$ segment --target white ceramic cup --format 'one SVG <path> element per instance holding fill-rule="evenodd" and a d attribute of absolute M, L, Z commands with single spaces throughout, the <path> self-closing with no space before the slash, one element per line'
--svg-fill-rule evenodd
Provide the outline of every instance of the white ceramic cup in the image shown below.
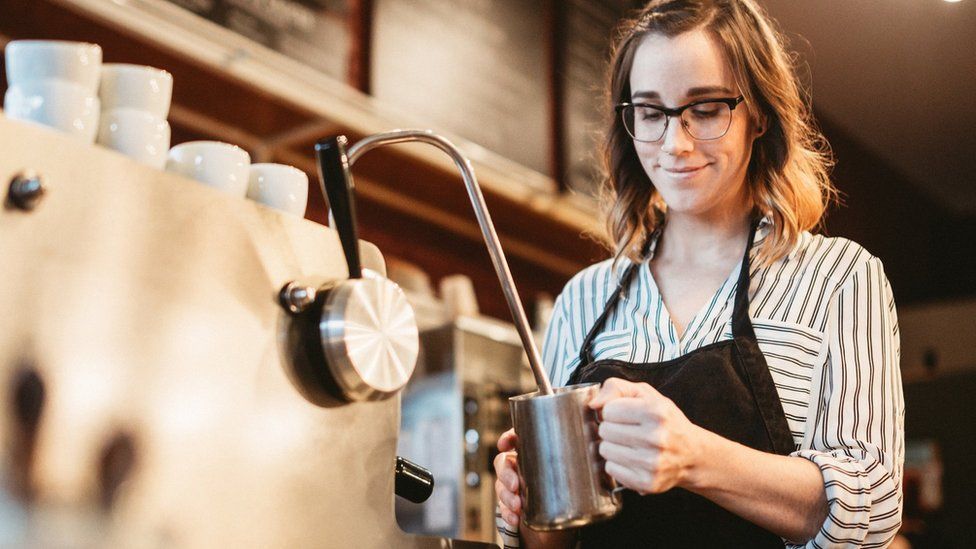
<path fill-rule="evenodd" d="M 67 81 L 51 79 L 27 82 L 10 86 L 4 96 L 4 111 L 8 118 L 36 123 L 59 130 L 88 143 L 93 142 L 97 131 L 100 110 L 99 99 L 82 87 Z"/>
<path fill-rule="evenodd" d="M 55 79 L 71 82 L 83 88 L 90 94 L 96 94 L 99 84 L 102 50 L 97 44 L 79 42 L 44 40 L 16 40 L 8 43 L 5 48 L 6 70 L 8 86 L 21 85 L 37 81 Z"/>
<path fill-rule="evenodd" d="M 115 109 L 102 112 L 97 139 L 97 143 L 126 155 L 142 163 L 157 169 L 162 169 L 166 166 L 170 142 L 170 127 L 167 121 L 144 111 L 132 109 Z"/>
<path fill-rule="evenodd" d="M 288 165 L 268 163 L 251 164 L 247 197 L 271 207 L 297 216 L 304 217 L 308 198 L 308 178 L 305 172 Z"/>
<path fill-rule="evenodd" d="M 110 63 L 102 65 L 99 95 L 103 110 L 123 109 L 133 109 L 145 111 L 160 119 L 165 119 L 169 111 L 172 93 L 173 79 L 169 72 L 149 66 Z"/>
<path fill-rule="evenodd" d="M 191 141 L 172 147 L 169 151 L 166 166 L 167 171 L 179 174 L 236 196 L 245 197 L 248 188 L 250 157 L 246 151 L 235 145 L 214 141 Z"/>

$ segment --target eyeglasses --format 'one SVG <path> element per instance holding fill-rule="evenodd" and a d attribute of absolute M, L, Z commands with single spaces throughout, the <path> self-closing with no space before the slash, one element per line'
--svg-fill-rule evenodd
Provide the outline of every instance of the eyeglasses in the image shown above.
<path fill-rule="evenodd" d="M 681 124 L 691 137 L 697 140 L 713 140 L 723 137 L 731 126 L 732 112 L 738 104 L 744 101 L 743 95 L 735 98 L 719 98 L 696 101 L 673 109 L 651 104 L 623 102 L 615 105 L 615 109 L 621 114 L 624 125 L 629 135 L 638 142 L 656 142 L 664 137 L 671 117 L 680 118 Z"/>

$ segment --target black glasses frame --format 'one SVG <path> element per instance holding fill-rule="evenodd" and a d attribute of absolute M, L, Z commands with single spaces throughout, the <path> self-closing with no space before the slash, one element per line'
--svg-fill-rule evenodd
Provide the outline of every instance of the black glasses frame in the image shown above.
<path fill-rule="evenodd" d="M 620 102 L 614 106 L 616 112 L 622 116 L 625 108 L 632 107 L 652 108 L 666 115 L 666 119 L 663 131 L 661 137 L 654 140 L 648 141 L 637 139 L 631 132 L 627 126 L 626 121 L 622 119 L 625 128 L 632 138 L 638 141 L 645 142 L 656 142 L 661 140 L 666 135 L 668 126 L 672 118 L 677 118 L 682 121 L 681 116 L 684 111 L 695 106 L 706 103 L 724 103 L 729 107 L 730 113 L 735 110 L 738 105 L 744 101 L 744 96 L 741 95 L 734 98 L 712 98 L 699 100 L 674 108 L 668 108 L 663 106 L 646 103 Z M 728 126 L 725 131 L 719 136 L 713 138 L 703 139 L 698 138 L 688 132 L 692 138 L 699 141 L 708 141 L 722 138 L 729 130 Z M 687 128 L 683 122 L 682 124 L 687 132 Z M 731 117 L 729 126 L 731 126 Z"/>

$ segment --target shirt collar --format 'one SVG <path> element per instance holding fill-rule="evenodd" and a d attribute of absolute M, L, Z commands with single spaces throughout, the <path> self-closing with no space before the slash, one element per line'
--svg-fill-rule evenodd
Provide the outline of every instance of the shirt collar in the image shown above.
<path fill-rule="evenodd" d="M 753 246 L 749 256 L 754 258 L 760 244 L 766 239 L 773 227 L 773 221 L 771 215 L 765 215 L 759 221 Z M 654 257 L 658 239 L 660 235 L 660 231 L 656 231 L 650 237 L 651 239 L 645 261 L 648 261 Z M 617 264 L 617 279 L 620 280 L 627 268 L 632 262 L 625 258 Z M 792 259 L 798 251 L 798 245 L 795 245 L 787 255 L 787 259 Z"/>

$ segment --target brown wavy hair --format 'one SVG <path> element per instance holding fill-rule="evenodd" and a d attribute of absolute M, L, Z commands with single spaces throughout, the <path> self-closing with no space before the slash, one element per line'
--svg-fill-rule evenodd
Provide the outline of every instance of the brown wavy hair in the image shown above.
<path fill-rule="evenodd" d="M 754 215 L 769 215 L 772 219 L 772 229 L 758 251 L 759 263 L 768 265 L 789 252 L 801 233 L 818 225 L 829 203 L 837 195 L 828 178 L 833 159 L 826 141 L 814 123 L 808 96 L 802 93 L 794 68 L 794 60 L 786 51 L 783 38 L 774 28 L 765 12 L 752 0 L 651 0 L 634 18 L 624 21 L 618 28 L 608 73 L 605 113 L 613 113 L 615 104 L 631 100 L 630 75 L 634 55 L 643 37 L 653 32 L 670 37 L 700 28 L 710 35 L 726 56 L 742 94 L 750 117 L 765 126 L 765 132 L 755 140 L 746 178 Z M 606 175 L 600 191 L 615 261 L 623 257 L 638 261 L 642 243 L 663 222 L 666 205 L 639 161 L 632 141 L 619 116 L 613 116 L 608 126 L 603 146 L 603 165 Z"/>

